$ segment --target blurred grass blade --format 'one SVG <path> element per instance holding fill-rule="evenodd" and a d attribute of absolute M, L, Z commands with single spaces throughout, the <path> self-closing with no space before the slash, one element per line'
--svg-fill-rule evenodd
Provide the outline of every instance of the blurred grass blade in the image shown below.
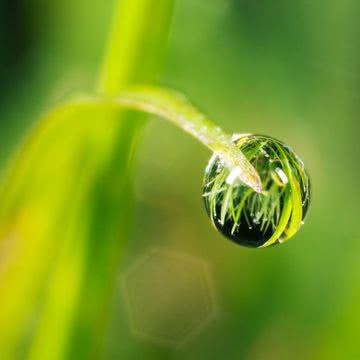
<path fill-rule="evenodd" d="M 2 252 L 0 294 L 0 349 L 5 358 L 11 358 L 10 348 L 17 348 L 19 339 L 24 336 L 25 327 L 40 329 L 37 338 L 41 343 L 38 348 L 45 354 L 55 351 L 61 359 L 61 351 L 66 341 L 65 336 L 71 331 L 71 320 L 76 311 L 82 286 L 94 286 L 92 304 L 96 297 L 108 295 L 110 284 L 106 274 L 109 269 L 113 270 L 126 234 L 121 217 L 128 212 L 126 198 L 123 198 L 128 164 L 127 141 L 122 149 L 117 147 L 118 161 L 114 162 L 113 153 L 120 125 L 120 121 L 114 121 L 114 110 L 98 107 L 71 105 L 52 112 L 50 117 L 44 120 L 28 140 L 26 146 L 19 153 L 2 192 L 1 223 Z M 87 267 L 92 265 L 97 271 L 104 267 L 103 273 L 93 273 L 90 283 L 84 283 Z M 105 254 L 109 263 L 99 265 L 93 257 L 93 264 L 88 262 L 94 250 L 103 262 Z"/>
<path fill-rule="evenodd" d="M 131 212 L 131 199 L 128 174 L 135 140 L 144 118 L 108 107 L 74 104 L 54 111 L 36 127 L 11 164 L 0 194 L 2 203 L 0 213 L 0 359 L 30 358 L 34 360 L 55 359 L 84 359 L 101 357 L 109 314 L 109 306 L 116 277 L 121 250 L 124 245 Z M 117 93 L 121 89 L 136 81 L 146 82 L 156 80 L 161 66 L 161 57 L 164 51 L 172 9 L 173 0 L 122 0 L 115 9 L 114 24 L 104 62 L 99 88 L 105 94 Z"/>

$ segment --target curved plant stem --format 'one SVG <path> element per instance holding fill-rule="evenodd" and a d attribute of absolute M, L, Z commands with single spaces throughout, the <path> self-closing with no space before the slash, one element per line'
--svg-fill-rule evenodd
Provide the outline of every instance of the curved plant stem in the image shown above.
<path fill-rule="evenodd" d="M 78 101 L 82 102 L 106 104 L 140 111 L 150 114 L 156 115 L 171 122 L 198 140 L 221 158 L 233 174 L 233 181 L 237 178 L 257 192 L 262 192 L 262 187 L 260 177 L 255 169 L 240 150 L 233 142 L 230 135 L 227 134 L 198 110 L 187 100 L 185 96 L 173 90 L 147 85 L 138 85 L 133 87 L 117 96 L 111 97 L 99 96 L 86 98 Z"/>
<path fill-rule="evenodd" d="M 77 354 L 78 358 L 87 358 L 90 346 L 100 350 L 102 346 L 90 341 L 98 335 L 97 308 L 91 308 L 106 300 L 111 292 L 111 287 L 105 289 L 104 281 L 112 283 L 121 249 L 125 242 L 124 225 L 119 228 L 119 213 L 127 220 L 129 200 L 123 192 L 126 187 L 126 179 L 122 172 L 122 180 L 116 174 L 127 169 L 127 162 L 118 162 L 110 163 L 112 171 L 107 174 L 113 184 L 114 180 L 121 196 L 112 190 L 110 194 L 104 193 L 108 185 L 102 181 L 97 185 L 97 176 L 102 177 L 103 166 L 99 172 L 87 174 L 83 171 L 82 185 L 77 194 L 78 199 L 73 206 L 71 228 L 69 238 L 62 246 L 53 270 L 52 280 L 46 296 L 42 319 L 35 335 L 31 350 L 30 360 L 41 360 L 55 351 L 57 359 L 73 358 Z M 188 102 L 184 96 L 171 90 L 150 86 L 134 86 L 117 96 L 97 95 L 80 97 L 54 109 L 44 117 L 29 139 L 29 144 L 36 143 L 38 136 L 69 123 L 78 121 L 77 116 L 84 118 L 81 122 L 87 128 L 105 128 L 111 124 L 119 124 L 120 129 L 127 124 L 134 126 L 133 122 L 139 121 L 130 115 L 122 116 L 125 109 L 157 115 L 171 122 L 197 139 L 219 156 L 230 169 L 230 175 L 235 169 L 237 177 L 257 191 L 261 191 L 260 179 L 256 171 L 232 141 L 230 136 L 226 134 Z M 96 212 L 91 217 L 91 197 L 95 195 L 100 202 L 99 209 L 101 213 Z M 107 141 L 98 149 L 106 155 L 114 146 Z M 81 327 L 71 335 L 71 327 L 82 325 L 83 321 L 90 323 L 85 327 Z M 78 308 L 82 301 L 86 302 L 90 295 L 93 301 L 85 307 Z M 122 231 L 121 241 L 115 236 L 117 231 Z M 131 143 L 124 143 L 123 150 Z M 117 203 L 115 209 L 109 205 Z M 95 229 L 91 228 L 91 223 L 95 223 Z M 99 249 L 99 238 L 103 241 Z M 84 346 L 77 346 L 81 340 Z M 45 348 L 43 340 L 47 339 Z M 80 350 L 84 356 L 79 357 Z M 96 229 L 99 225 L 101 233 Z M 81 333 L 82 339 L 77 339 Z M 109 206 L 110 211 L 104 210 Z M 84 235 L 79 236 L 78 231 Z"/>
<path fill-rule="evenodd" d="M 233 142 L 231 136 L 223 132 L 223 130 L 195 108 L 183 95 L 171 90 L 160 88 L 145 86 L 138 86 L 122 94 L 116 99 L 122 106 L 152 113 L 170 121 L 197 139 L 221 158 L 231 171 L 232 175 L 232 182 L 237 178 L 258 192 L 262 191 L 261 179 L 255 169 L 240 150 Z"/>

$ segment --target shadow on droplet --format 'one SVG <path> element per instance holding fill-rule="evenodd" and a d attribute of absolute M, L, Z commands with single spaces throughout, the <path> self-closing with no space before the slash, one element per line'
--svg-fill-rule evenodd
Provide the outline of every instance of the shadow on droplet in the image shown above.
<path fill-rule="evenodd" d="M 162 248 L 158 248 L 149 251 L 132 265 L 125 273 L 123 279 L 123 292 L 128 311 L 130 327 L 134 335 L 153 342 L 167 345 L 173 347 L 182 347 L 203 331 L 215 316 L 217 312 L 215 294 L 212 277 L 208 265 L 204 261 L 185 254 L 181 254 Z"/>

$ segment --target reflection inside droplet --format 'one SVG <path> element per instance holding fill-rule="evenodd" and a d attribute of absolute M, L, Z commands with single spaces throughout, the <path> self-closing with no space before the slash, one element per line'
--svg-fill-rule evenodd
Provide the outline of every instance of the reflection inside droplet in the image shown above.
<path fill-rule="evenodd" d="M 290 147 L 279 141 L 270 137 L 259 135 L 239 134 L 234 138 L 236 143 L 258 172 L 262 181 L 263 193 L 257 193 L 243 183 L 239 184 L 231 180 L 235 177 L 236 169 L 229 170 L 218 157 L 212 157 L 206 169 L 203 188 L 203 196 L 206 209 L 215 227 L 228 238 L 241 245 L 252 247 L 264 247 L 287 241 L 297 232 L 303 223 L 309 206 L 311 193 L 309 177 L 304 167 L 303 163 Z"/>

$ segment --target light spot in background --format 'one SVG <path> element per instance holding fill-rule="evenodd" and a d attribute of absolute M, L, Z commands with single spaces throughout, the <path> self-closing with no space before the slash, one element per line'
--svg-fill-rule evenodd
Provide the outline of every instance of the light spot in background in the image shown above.
<path fill-rule="evenodd" d="M 50 92 L 49 96 L 48 101 L 50 107 L 67 98 L 68 96 L 84 92 L 84 89 L 88 88 L 91 84 L 91 74 L 86 70 L 79 68 L 75 68 L 70 70 L 69 70 L 61 76 L 55 84 Z"/>
<path fill-rule="evenodd" d="M 293 324 L 289 324 L 287 321 L 276 319 L 269 322 L 260 333 L 254 344 L 245 358 L 247 360 L 286 360 L 291 359 L 293 360 L 308 359 L 309 353 L 309 345 L 303 341 L 303 333 L 300 328 Z"/>
<path fill-rule="evenodd" d="M 203 331 L 216 314 L 216 302 L 212 277 L 208 266 L 204 261 L 191 256 L 160 248 L 151 250 L 132 265 L 125 273 L 123 287 L 125 299 L 129 316 L 130 327 L 134 335 L 154 342 L 176 347 L 183 346 Z"/>
<path fill-rule="evenodd" d="M 0 276 L 3 275 L 10 264 L 11 255 L 12 255 L 15 249 L 15 248 L 19 241 L 18 237 L 15 232 L 9 232 L 4 238 L 0 240 Z"/>

